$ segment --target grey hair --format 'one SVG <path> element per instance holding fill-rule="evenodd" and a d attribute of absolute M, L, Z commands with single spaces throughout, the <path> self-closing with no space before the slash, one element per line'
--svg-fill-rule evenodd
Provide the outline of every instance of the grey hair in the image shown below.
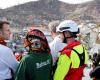
<path fill-rule="evenodd" d="M 60 23 L 60 21 L 58 20 L 54 21 L 53 21 L 48 24 L 49 30 L 53 32 L 56 32 L 56 29 Z"/>

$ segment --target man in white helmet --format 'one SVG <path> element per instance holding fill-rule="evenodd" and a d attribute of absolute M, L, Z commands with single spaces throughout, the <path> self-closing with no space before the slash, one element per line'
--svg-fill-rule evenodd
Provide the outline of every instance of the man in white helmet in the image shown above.
<path fill-rule="evenodd" d="M 85 48 L 76 38 L 77 38 L 77 34 L 79 33 L 79 29 L 77 25 L 74 21 L 70 20 L 64 20 L 66 21 L 62 21 L 57 28 L 57 32 L 59 32 L 61 39 L 62 37 L 63 42 L 67 43 L 67 44 L 64 48 L 60 53 L 61 53 L 59 57 L 58 64 L 57 62 L 57 66 L 54 76 L 54 80 L 82 80 L 83 73 L 83 69 L 84 69 L 88 61 L 88 56 L 87 52 Z"/>

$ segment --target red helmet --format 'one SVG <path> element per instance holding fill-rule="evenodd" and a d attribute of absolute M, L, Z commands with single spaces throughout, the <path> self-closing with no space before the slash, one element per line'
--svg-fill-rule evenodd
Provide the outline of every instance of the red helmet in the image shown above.
<path fill-rule="evenodd" d="M 25 40 L 24 41 L 24 47 L 28 47 L 32 49 L 33 50 L 47 50 L 48 51 L 49 50 L 50 52 L 50 49 L 46 38 L 44 34 L 43 35 L 43 31 L 42 33 L 41 31 L 37 29 L 34 29 L 28 32 Z"/>

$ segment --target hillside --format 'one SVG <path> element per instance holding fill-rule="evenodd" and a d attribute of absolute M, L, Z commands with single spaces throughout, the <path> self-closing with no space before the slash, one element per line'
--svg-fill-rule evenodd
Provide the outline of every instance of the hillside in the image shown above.
<path fill-rule="evenodd" d="M 79 19 L 84 21 L 89 20 L 93 22 L 100 22 L 99 19 L 100 21 L 100 0 L 97 0 L 93 1 L 83 4 L 78 5 L 78 6 L 74 12 L 74 13 L 69 16 L 75 16 L 73 17 L 79 18 Z"/>
<path fill-rule="evenodd" d="M 17 5 L 3 10 L 1 11 L 0 9 L 0 18 L 5 17 L 6 17 L 11 21 L 12 27 L 26 27 L 33 24 L 37 24 L 38 25 L 42 24 L 46 23 L 45 24 L 52 20 L 55 20 L 60 19 L 58 20 L 67 19 L 74 19 L 80 21 L 84 21 L 89 20 L 93 22 L 99 22 L 100 18 L 100 1 L 98 0 L 92 1 L 87 3 L 81 4 L 69 4 L 56 0 L 39 0 L 41 1 L 30 2 L 23 4 Z"/>

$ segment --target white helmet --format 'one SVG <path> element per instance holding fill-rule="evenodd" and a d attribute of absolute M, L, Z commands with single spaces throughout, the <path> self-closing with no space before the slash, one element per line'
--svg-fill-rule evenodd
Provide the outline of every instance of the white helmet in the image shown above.
<path fill-rule="evenodd" d="M 69 20 L 66 20 L 62 21 L 59 25 L 56 30 L 56 32 L 60 32 L 67 31 L 74 32 L 78 32 L 79 29 L 77 23 L 73 22 L 75 21 Z"/>

